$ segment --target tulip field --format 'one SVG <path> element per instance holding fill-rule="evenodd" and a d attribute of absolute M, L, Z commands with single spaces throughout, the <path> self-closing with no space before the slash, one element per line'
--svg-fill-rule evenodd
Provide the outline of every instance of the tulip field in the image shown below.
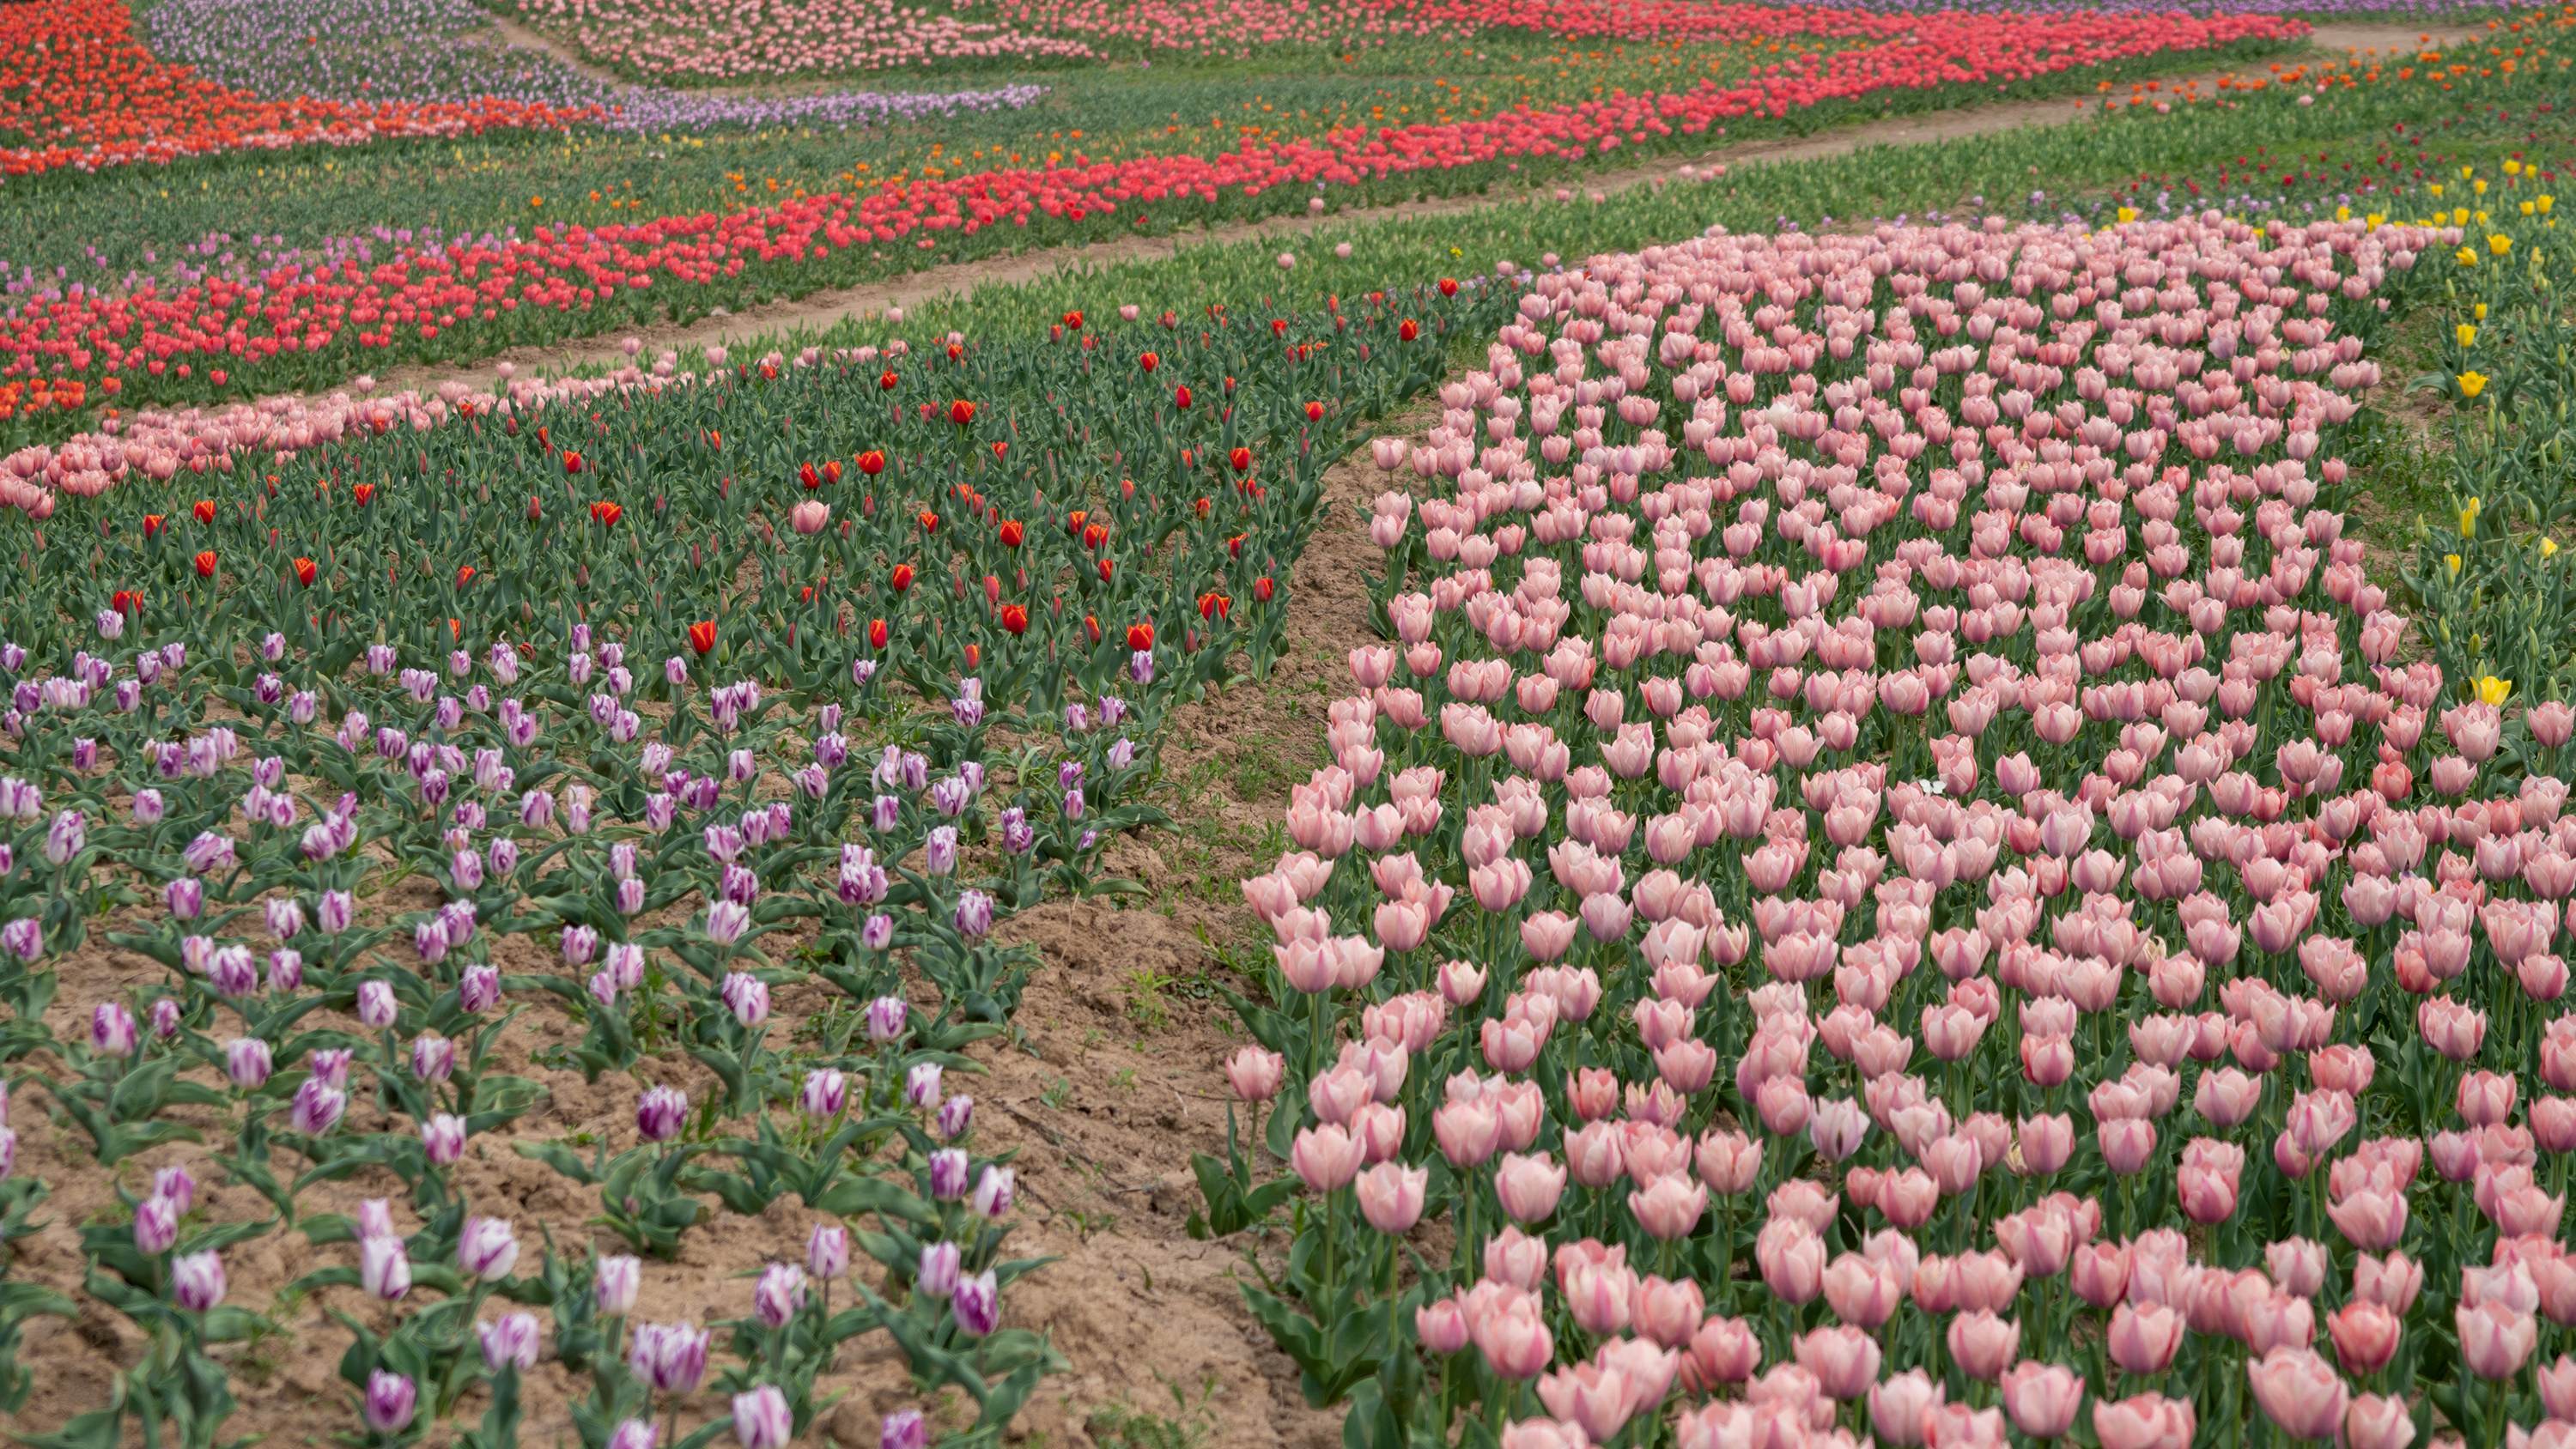
<path fill-rule="evenodd" d="M 2565 1217 L 2576 1095 L 2565 914 L 2576 885 L 2569 274 L 2555 196 L 2576 153 L 2575 9 L 2481 14 L 2476 42 L 2326 56 L 2296 14 L 1679 5 L 702 5 L 693 0 L 36 0 L 0 12 L 0 559 L 0 1139 L 0 1428 L 34 1447 L 944 1445 L 1839 1449 L 2511 1446 L 2576 1443 L 2576 1274 Z M 716 311 L 1045 246 L 1272 217 L 1310 229 L 1047 273 L 745 346 L 689 330 Z M 1999 98 L 2081 112 L 2065 125 L 1766 162 L 1727 146 Z M 623 361 L 574 376 L 495 354 L 615 338 Z"/>

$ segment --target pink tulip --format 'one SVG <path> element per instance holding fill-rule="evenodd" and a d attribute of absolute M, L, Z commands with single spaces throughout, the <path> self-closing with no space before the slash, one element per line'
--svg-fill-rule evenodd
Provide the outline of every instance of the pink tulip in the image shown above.
<path fill-rule="evenodd" d="M 1805 1304 L 1821 1292 L 1826 1264 L 1826 1247 L 1813 1228 L 1801 1220 L 1775 1218 L 1764 1226 L 1756 1241 L 1756 1263 L 1765 1283 L 1776 1296 L 1791 1304 Z"/>
<path fill-rule="evenodd" d="M 2423 1267 L 2403 1254 L 2391 1251 L 2383 1258 L 2364 1253 L 2357 1258 L 2353 1276 L 2353 1298 L 2378 1303 L 2401 1317 L 2412 1309 L 2423 1284 Z"/>
<path fill-rule="evenodd" d="M 2005 1449 L 2007 1442 L 2001 1409 L 1974 1410 L 1966 1403 L 1943 1403 L 1926 1410 L 1924 1440 L 1929 1449 Z"/>
<path fill-rule="evenodd" d="M 2079 1298 L 2096 1308 L 2107 1308 L 2122 1301 L 2127 1294 L 2132 1250 L 2125 1244 L 2091 1243 L 2079 1245 L 2072 1254 L 2070 1283 Z"/>
<path fill-rule="evenodd" d="M 2457 1093 L 2457 1104 L 2461 1117 L 2474 1126 L 2489 1126 L 2502 1123 L 2510 1117 L 2516 1099 L 2518 1082 L 2515 1076 L 2480 1070 L 2469 1072 L 2461 1078 Z"/>
<path fill-rule="evenodd" d="M 2342 1432 L 2343 1449 L 2406 1449 L 2416 1434 L 2411 1411 L 2403 1396 L 2382 1396 L 2362 1394 L 2354 1397 L 2346 1411 Z"/>
<path fill-rule="evenodd" d="M 2383 1251 L 2395 1247 L 2403 1237 L 2408 1219 L 2406 1204 L 2402 1191 L 2363 1189 L 2352 1193 L 2339 1202 L 2329 1201 L 2327 1214 L 2340 1233 L 2357 1247 L 2367 1251 Z"/>
<path fill-rule="evenodd" d="M 2020 1123 L 2015 1137 L 2021 1171 L 2031 1176 L 2048 1176 L 2062 1169 L 2072 1157 L 2075 1140 L 2072 1118 L 2066 1114 L 2027 1116 Z"/>
<path fill-rule="evenodd" d="M 1480 1165 L 1491 1157 L 1499 1145 L 1501 1126 L 1499 1115 L 1490 1104 L 1476 1101 L 1452 1101 L 1436 1109 L 1432 1117 L 1433 1133 L 1445 1159 L 1454 1167 L 1463 1169 Z"/>
<path fill-rule="evenodd" d="M 1495 1174 L 1495 1191 L 1505 1214 L 1520 1223 L 1535 1223 L 1553 1214 L 1566 1182 L 1566 1170 L 1544 1153 L 1532 1155 L 1505 1153 Z"/>
<path fill-rule="evenodd" d="M 1505 1425 L 1498 1437 L 1499 1449 L 1586 1449 L 1590 1441 L 1584 1428 L 1576 1422 L 1542 1419 L 1526 1419 Z"/>
<path fill-rule="evenodd" d="M 2539 1391 L 2547 1418 L 2576 1422 L 2576 1357 L 2562 1354 L 2555 1362 L 2539 1366 L 2535 1371 Z"/>
<path fill-rule="evenodd" d="M 2113 1310 L 2105 1345 L 2113 1362 L 2125 1372 L 2143 1377 L 2164 1373 L 2177 1352 L 2186 1326 L 2183 1316 L 2167 1306 L 2155 1303 L 2139 1304 L 2123 1302 Z"/>
<path fill-rule="evenodd" d="M 1971 1378 L 1994 1382 L 2019 1355 L 2020 1330 L 2018 1321 L 1999 1319 L 1994 1313 L 1981 1309 L 1962 1313 L 1952 1319 L 1947 1332 L 1947 1344 L 1953 1362 Z"/>
<path fill-rule="evenodd" d="M 1893 1266 L 1860 1253 L 1845 1253 L 1834 1259 L 1823 1276 L 1823 1293 L 1836 1318 L 1860 1328 L 1874 1331 L 1890 1320 L 1903 1300 L 1906 1282 Z"/>
<path fill-rule="evenodd" d="M 1334 1191 L 1352 1182 L 1358 1174 L 1362 1159 L 1362 1146 L 1339 1125 L 1326 1125 L 1298 1131 L 1292 1146 L 1291 1165 L 1310 1192 L 1322 1193 Z"/>
<path fill-rule="evenodd" d="M 2392 1359 L 2401 1339 L 2402 1321 L 2386 1307 L 2357 1298 L 2328 1316 L 2326 1326 L 2344 1370 L 2356 1377 L 2365 1377 L 2385 1367 Z"/>
<path fill-rule="evenodd" d="M 2166 1398 L 2156 1394 L 2144 1394 L 2113 1402 L 2096 1398 L 2093 1416 L 2096 1435 L 2104 1449 L 2185 1449 L 2195 1441 L 2196 1414 L 2191 1400 Z"/>
<path fill-rule="evenodd" d="M 1224 1065 L 1231 1088 L 1238 1099 L 1247 1102 L 1267 1102 L 1277 1095 L 1284 1075 L 1285 1061 L 1280 1054 L 1252 1046 L 1247 1046 L 1238 1050 Z"/>
<path fill-rule="evenodd" d="M 2006 1216 L 1995 1223 L 1995 1238 L 2027 1277 L 2041 1279 L 2052 1277 L 2065 1268 L 2074 1247 L 2072 1222 L 2062 1213 L 2050 1213 L 2038 1208 Z"/>
<path fill-rule="evenodd" d="M 1703 1185 L 1677 1172 L 1655 1178 L 1644 1191 L 1629 1193 L 1629 1205 L 1640 1226 L 1651 1238 L 1668 1241 L 1687 1236 L 1705 1212 L 1708 1189 Z"/>
<path fill-rule="evenodd" d="M 2060 1438 L 2071 1427 L 2084 1396 L 2084 1385 L 2074 1372 L 2062 1366 L 2025 1359 L 2004 1373 L 2001 1386 L 2005 1407 L 2014 1424 L 2025 1434 L 2042 1441 Z"/>
<path fill-rule="evenodd" d="M 2330 1365 L 2310 1348 L 2278 1346 L 2246 1366 L 2256 1399 L 2266 1416 L 2293 1439 L 2329 1439 L 2342 1421 L 2348 1400 L 2347 1386 Z"/>
<path fill-rule="evenodd" d="M 1619 1333 L 1628 1327 L 1639 1278 L 1623 1262 L 1585 1260 L 1576 1263 L 1562 1275 L 1561 1294 L 1568 1312 L 1585 1332 L 1596 1337 Z"/>
<path fill-rule="evenodd" d="M 1617 1434 L 1631 1415 L 1635 1393 L 1624 1372 L 1584 1362 L 1541 1377 L 1536 1386 L 1541 1402 L 1560 1420 L 1578 1427 L 1582 1434 L 1604 1441 Z"/>
<path fill-rule="evenodd" d="M 1915 1449 L 1923 1443 L 1926 1416 L 1946 1399 L 1946 1389 L 1932 1380 L 1920 1368 L 1903 1372 L 1868 1388 L 1868 1405 L 1871 1424 L 1879 1442 L 1902 1449 Z"/>
<path fill-rule="evenodd" d="M 1462 1350 L 1469 1341 L 1468 1323 L 1454 1294 L 1416 1309 L 1417 1337 L 1427 1350 L 1437 1355 L 1453 1354 Z"/>
<path fill-rule="evenodd" d="M 2537 1341 L 2537 1322 L 2530 1312 L 2518 1312 L 2501 1302 L 2487 1302 L 2474 1307 L 2463 1304 L 2454 1311 L 2463 1363 L 2475 1374 L 2494 1381 L 2511 1378 L 2531 1355 Z"/>
<path fill-rule="evenodd" d="M 2233 1145 L 2202 1137 L 2187 1145 L 2177 1174 L 2176 1187 L 2182 1210 L 2192 1221 L 2206 1225 L 2224 1221 L 2234 1213 L 2237 1204 L 2238 1178 L 2243 1166 L 2243 1151 Z"/>
<path fill-rule="evenodd" d="M 1819 1328 L 1799 1337 L 1794 1344 L 1798 1364 L 1815 1377 L 1823 1393 L 1834 1400 L 1847 1402 L 1860 1397 L 1877 1378 L 1881 1355 L 1877 1341 L 1861 1328 L 1845 1325 Z"/>
<path fill-rule="evenodd" d="M 1544 1239 L 1523 1234 L 1515 1225 L 1506 1224 L 1501 1231 L 1488 1239 L 1484 1248 L 1483 1265 L 1486 1277 L 1530 1292 L 1536 1292 L 1548 1271 L 1548 1252 Z"/>
<path fill-rule="evenodd" d="M 1682 1360 L 1681 1373 L 1684 1384 L 1694 1392 L 1707 1392 L 1717 1385 L 1743 1383 L 1760 1363 L 1761 1345 L 1751 1327 L 1742 1320 L 1720 1316 L 1708 1317 L 1693 1335 Z"/>
<path fill-rule="evenodd" d="M 1554 1346 L 1538 1301 L 1529 1295 L 1505 1290 L 1510 1295 L 1497 1303 L 1473 1324 L 1472 1337 L 1489 1368 L 1503 1379 L 1524 1380 L 1536 1377 L 1552 1359 Z"/>
<path fill-rule="evenodd" d="M 2214 1127 L 2223 1129 L 2235 1127 L 2250 1118 L 2259 1102 L 2262 1090 L 2262 1078 L 2247 1075 L 2232 1068 L 2219 1068 L 2203 1074 L 2194 1098 L 2194 1110 Z"/>
<path fill-rule="evenodd" d="M 2313 1309 L 2308 1302 L 2262 1284 L 2260 1291 L 2236 1298 L 2231 1306 L 2242 1337 L 2251 1353 L 2258 1356 L 2277 1346 L 2307 1347 L 2313 1342 L 2315 1326 Z"/>
<path fill-rule="evenodd" d="M 1358 1201 L 1365 1219 L 1379 1231 L 1393 1235 L 1409 1231 L 1420 1218 L 1423 1210 L 1428 1177 L 1428 1169 L 1404 1167 L 1392 1161 L 1383 1161 L 1356 1178 Z"/>
<path fill-rule="evenodd" d="M 2283 1292 L 2299 1298 L 2312 1298 L 2322 1288 L 2328 1268 L 2327 1252 L 2324 1246 L 2316 1241 L 2302 1238 L 2290 1238 L 2270 1243 L 2265 1250 L 2266 1268 L 2275 1285 Z"/>
<path fill-rule="evenodd" d="M 1651 1275 L 1639 1279 L 1632 1293 L 1630 1320 L 1640 1337 L 1667 1349 L 1687 1348 L 1700 1329 L 1705 1306 L 1699 1285 L 1690 1279 L 1672 1281 Z"/>

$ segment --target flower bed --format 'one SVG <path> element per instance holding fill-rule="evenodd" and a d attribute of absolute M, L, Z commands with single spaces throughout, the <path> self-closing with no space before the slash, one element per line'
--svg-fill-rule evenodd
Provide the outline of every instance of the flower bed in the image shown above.
<path fill-rule="evenodd" d="M 495 41 L 488 16 L 466 0 L 304 0 L 298 4 L 246 6 L 223 0 L 169 0 L 146 12 L 141 37 L 155 56 L 228 86 L 267 96 L 299 96 L 343 102 L 456 102 L 489 97 L 584 114 L 607 130 L 646 134 L 728 127 L 886 125 L 976 111 L 1025 107 L 1046 93 L 1043 87 L 1023 84 L 949 93 L 843 92 L 796 96 L 709 95 L 657 87 L 611 85 L 577 72 L 546 51 Z"/>
<path fill-rule="evenodd" d="M 374 265 L 284 270 L 251 287 L 223 280 L 117 297 L 65 297 L 0 318 L 0 380 L 42 374 L 135 389 L 128 400 L 205 395 L 205 390 L 324 386 L 352 373 L 407 360 L 437 360 L 702 308 L 767 275 L 816 286 L 855 271 L 884 272 L 883 247 L 933 252 L 993 227 L 1089 236 L 1159 216 L 1164 224 L 1270 210 L 1274 193 L 1363 198 L 1382 183 L 1467 185 L 1537 167 L 1566 167 L 1700 137 L 1729 122 L 1797 116 L 1809 124 L 1943 87 L 2028 84 L 2129 58 L 2292 36 L 2291 26 L 2267 20 L 2117 20 L 2083 18 L 2015 28 L 1984 20 L 1921 27 L 1905 42 L 1838 51 L 1793 72 L 1654 96 L 1628 96 L 1462 122 L 1333 129 L 1313 138 L 1248 142 L 1215 156 L 1167 155 L 992 169 L 633 225 L 564 228 L 432 254 L 407 248 Z"/>
<path fill-rule="evenodd" d="M 1292 851 L 1242 889 L 1278 942 L 1231 1076 L 1288 1177 L 1203 1159 L 1211 1228 L 1230 1233 L 1293 1203 L 1294 1248 L 1248 1301 L 1322 1403 L 1348 1396 L 1354 1443 L 1452 1433 L 1514 1445 L 1809 1443 L 2191 1442 L 2259 1413 L 2285 1437 L 2394 1449 L 2442 1429 L 2481 1446 L 2569 1432 L 2576 1365 L 2534 1363 L 2576 1317 L 2560 1222 L 2576 1125 L 2558 905 L 2576 878 L 2563 818 L 2567 705 L 2517 708 L 2420 658 L 2340 510 L 2361 483 L 2336 456 L 2385 315 L 2463 240 L 2456 229 L 2332 222 L 2253 229 L 2207 217 L 2106 229 L 1896 228 L 1833 238 L 1707 238 L 1538 277 L 1428 439 L 1378 443 L 1385 646 L 1356 650 L 1319 769 L 1286 812 Z"/>
<path fill-rule="evenodd" d="M 1456 288 L 1228 325 L 1100 328 L 1069 317 L 1051 340 L 748 362 L 710 374 L 162 421 L 138 473 L 187 482 L 104 488 L 120 439 L 70 444 L 29 528 L 30 578 L 0 610 L 0 667 L 13 681 L 0 726 L 0 1060 L 18 1065 L 15 1129 L 0 1119 L 0 1210 L 16 1240 L 50 1190 L 16 1155 L 41 1101 L 86 1192 L 145 1153 L 153 1168 L 78 1227 L 82 1302 L 16 1273 L 0 1321 L 0 1399 L 24 1403 L 30 1367 L 9 1352 L 29 1314 L 112 1314 L 152 1345 L 60 1432 L 73 1444 L 176 1433 L 213 1443 L 235 1409 L 230 1348 L 309 1294 L 333 1305 L 352 1345 L 337 1363 L 354 1441 L 390 1447 L 453 1431 L 488 1449 L 515 1445 L 541 1347 L 577 1377 L 561 1417 L 586 1442 L 644 1449 L 667 1431 L 773 1449 L 809 1431 L 842 1347 L 864 1337 L 963 1408 L 945 1442 L 990 1443 L 1062 1358 L 1040 1334 L 1000 1325 L 1010 1284 L 1040 1264 L 1008 1255 L 1015 1170 L 978 1145 L 965 1048 L 1004 1030 L 1037 959 L 992 931 L 1046 893 L 1094 891 L 1103 841 L 1161 816 L 1140 798 L 1172 702 L 1276 655 L 1293 564 L 1344 428 L 1426 383 L 1450 329 L 1500 317 L 1498 299 Z M 724 1214 L 798 1217 L 804 1252 L 679 1322 L 642 1322 L 638 1295 Z M 568 1142 L 520 1122 L 540 1096 L 515 1062 L 565 1078 L 641 1080 L 615 1143 Z M 598 1214 L 547 1237 L 472 1187 L 492 1157 L 538 1161 Z M 283 1232 L 301 1231 L 321 1265 L 239 1302 L 226 1272 Z M 817 1003 L 792 1044 L 773 991 Z M 885 1443 L 926 1441 L 919 1407 L 889 1419 Z M 102 944 L 147 967 L 66 970 Z"/>
<path fill-rule="evenodd" d="M 589 109 L 470 96 L 438 102 L 338 102 L 296 97 L 255 99 L 152 57 L 134 38 L 124 0 L 49 0 L 0 8 L 0 180 L 59 170 L 156 163 L 233 150 L 278 150 L 307 145 L 361 145 L 384 139 L 478 135 L 489 129 L 559 130 L 598 116 Z"/>

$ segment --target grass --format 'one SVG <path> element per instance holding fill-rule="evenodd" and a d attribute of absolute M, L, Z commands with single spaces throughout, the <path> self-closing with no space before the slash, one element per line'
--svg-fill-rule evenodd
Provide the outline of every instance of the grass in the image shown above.
<path fill-rule="evenodd" d="M 1201 1379 L 1195 1399 L 1177 1382 L 1157 1369 L 1155 1375 L 1174 1401 L 1169 1414 L 1141 1408 L 1126 1400 L 1094 1410 L 1084 1426 L 1098 1449 L 1202 1449 L 1219 1429 L 1211 1406 L 1220 1381 L 1212 1369 Z"/>

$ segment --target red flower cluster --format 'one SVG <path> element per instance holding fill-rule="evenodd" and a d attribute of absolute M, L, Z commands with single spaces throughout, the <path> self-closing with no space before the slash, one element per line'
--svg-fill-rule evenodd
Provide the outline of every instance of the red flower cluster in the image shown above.
<path fill-rule="evenodd" d="M 493 98 L 457 103 L 345 103 L 303 98 L 265 101 L 197 77 L 190 68 L 159 62 L 131 35 L 131 17 L 123 0 L 51 0 L 47 3 L 0 7 L 0 134 L 23 138 L 22 144 L 0 147 L 0 176 L 28 176 L 64 167 L 94 168 L 248 149 L 274 150 L 315 143 L 353 145 L 391 137 L 458 136 L 499 128 L 557 129 L 601 116 L 598 108 L 565 109 Z"/>
<path fill-rule="evenodd" d="M 2165 50 L 2188 50 L 2304 34 L 2304 23 L 2272 17 L 2103 16 L 2007 17 L 1953 13 L 1911 19 L 1900 38 L 1775 65 L 1732 85 L 1705 83 L 1687 92 L 1629 96 L 1463 122 L 1342 130 L 1210 156 L 1172 155 L 987 172 L 878 187 L 861 196 L 828 194 L 732 213 L 665 217 L 635 226 L 549 228 L 497 245 L 402 253 L 374 266 L 277 272 L 250 286 L 222 281 L 113 299 L 81 298 L 31 305 L 0 318 L 0 377 L 154 375 L 197 358 L 265 359 L 350 341 L 375 350 L 529 307 L 572 312 L 665 278 L 705 285 L 755 262 L 795 262 L 926 234 L 1117 213 L 1122 205 L 1213 204 L 1229 193 L 1256 197 L 1272 187 L 1347 184 L 1530 157 L 1579 157 L 1678 133 L 1696 135 L 1741 116 L 1769 117 L 1880 92 L 1961 83 L 1999 84 Z M 0 53 L 21 9 L 57 15 L 115 9 L 114 0 L 71 0 L 65 5 L 0 10 Z M 0 97 L 18 75 L 0 60 Z M 0 100 L 0 130 L 8 127 L 11 103 Z"/>

